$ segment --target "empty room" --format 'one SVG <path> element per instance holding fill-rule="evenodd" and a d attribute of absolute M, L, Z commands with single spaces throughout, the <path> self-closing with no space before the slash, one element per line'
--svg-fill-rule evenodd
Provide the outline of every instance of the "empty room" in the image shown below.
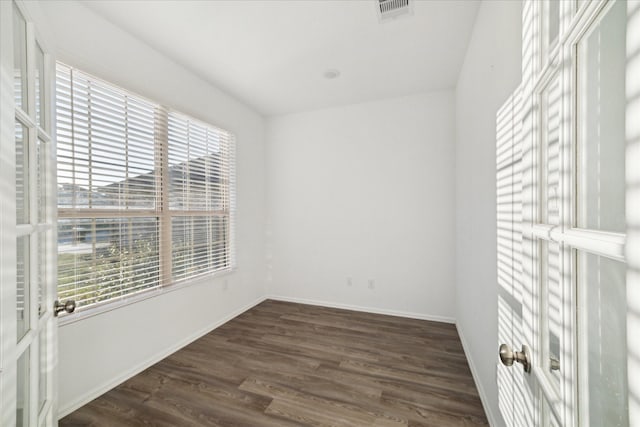
<path fill-rule="evenodd" d="M 640 426 L 640 0 L 1 0 L 0 13 L 0 426 L 218 426 L 222 427 L 369 426 L 615 427 Z"/>

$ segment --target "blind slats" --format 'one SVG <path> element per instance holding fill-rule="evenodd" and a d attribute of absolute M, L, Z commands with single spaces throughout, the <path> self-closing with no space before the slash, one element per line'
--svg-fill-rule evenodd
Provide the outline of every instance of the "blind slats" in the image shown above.
<path fill-rule="evenodd" d="M 75 299 L 80 310 L 170 284 L 164 283 L 162 271 L 170 271 L 171 283 L 230 268 L 234 265 L 235 159 L 234 136 L 228 132 L 165 108 L 65 65 L 57 64 L 57 119 L 58 209 L 58 292 L 61 298 Z M 172 241 L 160 248 L 160 237 L 166 228 Z M 163 265 L 166 259 L 172 265 Z"/>

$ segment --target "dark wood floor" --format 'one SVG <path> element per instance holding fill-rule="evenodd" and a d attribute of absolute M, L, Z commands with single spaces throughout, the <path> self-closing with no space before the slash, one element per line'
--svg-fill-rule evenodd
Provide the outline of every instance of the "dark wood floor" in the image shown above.
<path fill-rule="evenodd" d="M 448 324 L 268 300 L 260 304 L 86 405 L 61 420 L 60 426 L 132 426 L 145 425 L 168 426 L 345 426 L 463 426 L 488 424 L 455 327 Z"/>

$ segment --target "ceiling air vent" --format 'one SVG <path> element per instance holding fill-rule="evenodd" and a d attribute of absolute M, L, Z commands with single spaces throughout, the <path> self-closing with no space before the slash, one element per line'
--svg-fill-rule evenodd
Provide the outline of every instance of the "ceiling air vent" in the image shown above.
<path fill-rule="evenodd" d="M 376 0 L 378 4 L 378 12 L 379 20 L 382 22 L 395 19 L 397 17 L 403 15 L 408 15 L 412 14 L 413 0 Z"/>

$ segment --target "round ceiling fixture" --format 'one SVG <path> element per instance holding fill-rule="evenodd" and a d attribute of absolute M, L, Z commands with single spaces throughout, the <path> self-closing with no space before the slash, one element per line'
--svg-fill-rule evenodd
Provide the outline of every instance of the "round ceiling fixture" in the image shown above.
<path fill-rule="evenodd" d="M 336 69 L 328 69 L 323 74 L 326 79 L 334 79 L 340 76 L 340 71 Z"/>

